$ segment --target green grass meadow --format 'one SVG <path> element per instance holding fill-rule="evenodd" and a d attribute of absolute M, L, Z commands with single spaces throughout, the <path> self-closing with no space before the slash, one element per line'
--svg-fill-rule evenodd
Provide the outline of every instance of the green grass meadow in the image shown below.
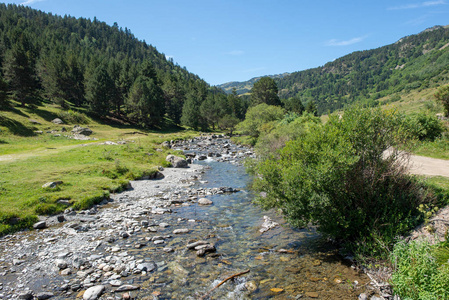
<path fill-rule="evenodd" d="M 30 227 L 37 219 L 37 215 L 49 215 L 59 213 L 68 207 L 56 201 L 63 199 L 70 201 L 75 209 L 85 209 L 101 201 L 111 193 L 123 190 L 129 180 L 137 179 L 156 172 L 158 166 L 167 166 L 165 158 L 172 150 L 160 147 L 162 141 L 189 138 L 195 136 L 195 132 L 176 129 L 162 131 L 147 131 L 124 124 L 94 121 L 80 113 L 76 114 L 88 124 L 80 124 L 93 130 L 91 137 L 98 140 L 84 141 L 70 139 L 66 136 L 76 123 L 57 125 L 50 122 L 61 115 L 55 106 L 43 106 L 33 110 L 22 108 L 16 108 L 6 111 L 0 111 L 0 235 Z M 55 188 L 41 188 L 46 182 L 60 181 L 64 182 Z M 111 145 L 102 144 L 106 141 L 123 142 L 125 144 Z M 60 132 L 63 126 L 69 132 Z M 35 133 L 40 130 L 44 133 Z"/>

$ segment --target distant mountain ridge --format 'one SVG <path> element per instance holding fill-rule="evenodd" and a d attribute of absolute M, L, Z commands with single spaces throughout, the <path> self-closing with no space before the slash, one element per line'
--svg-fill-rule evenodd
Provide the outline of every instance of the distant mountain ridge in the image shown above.
<path fill-rule="evenodd" d="M 283 99 L 291 97 L 299 97 L 303 103 L 314 101 L 320 114 L 334 111 L 356 102 L 368 105 L 376 105 L 379 98 L 391 97 L 396 94 L 403 94 L 415 90 L 438 87 L 449 82 L 449 25 L 445 26 L 438 25 L 427 29 L 417 34 L 404 37 L 392 44 L 374 49 L 354 52 L 327 63 L 323 66 L 274 77 L 279 89 L 279 96 Z M 230 89 L 236 86 L 238 93 L 250 91 L 252 84 L 261 77 L 257 77 L 245 82 L 224 84 L 218 87 Z"/>
<path fill-rule="evenodd" d="M 235 88 L 238 95 L 244 94 L 249 92 L 256 81 L 265 76 L 258 76 L 260 77 L 255 77 L 247 81 L 241 82 L 235 81 L 217 85 L 217 87 L 222 89 L 228 94 L 232 93 L 232 90 Z M 273 75 L 266 75 L 274 79 L 278 78 L 282 78 L 290 74 L 290 73 L 286 72 L 285 73 Z"/>

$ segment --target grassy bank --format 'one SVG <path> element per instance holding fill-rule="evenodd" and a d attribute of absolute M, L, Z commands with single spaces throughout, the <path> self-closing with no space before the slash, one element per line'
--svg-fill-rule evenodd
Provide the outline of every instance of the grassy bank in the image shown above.
<path fill-rule="evenodd" d="M 0 111 L 0 235 L 29 227 L 36 221 L 39 214 L 55 214 L 68 208 L 57 200 L 69 200 L 75 209 L 84 209 L 100 201 L 110 193 L 122 190 L 130 180 L 136 179 L 156 172 L 158 166 L 166 166 L 165 156 L 173 151 L 159 146 L 164 140 L 191 138 L 196 133 L 176 130 L 171 132 L 143 131 L 132 126 L 111 121 L 107 124 L 93 120 L 81 114 L 77 114 L 85 120 L 85 125 L 93 130 L 92 138 L 97 140 L 83 141 L 69 139 L 66 132 L 61 131 L 63 127 L 69 132 L 75 124 L 70 121 L 63 125 L 56 125 L 50 121 L 62 115 L 55 106 L 43 106 L 36 109 L 15 108 L 7 111 Z M 55 188 L 43 188 L 44 183 L 54 181 L 63 181 Z M 104 141 L 121 142 L 113 145 L 105 144 Z"/>

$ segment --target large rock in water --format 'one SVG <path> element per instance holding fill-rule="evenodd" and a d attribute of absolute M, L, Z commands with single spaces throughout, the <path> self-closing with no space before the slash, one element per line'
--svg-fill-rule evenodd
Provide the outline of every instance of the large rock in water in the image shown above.
<path fill-rule="evenodd" d="M 201 205 L 210 205 L 214 203 L 210 200 L 206 198 L 201 198 L 198 200 L 198 204 Z"/>
<path fill-rule="evenodd" d="M 178 157 L 173 155 L 169 155 L 166 157 L 166 161 L 170 162 L 174 168 L 184 168 L 188 167 L 188 164 L 186 160 L 180 157 Z"/>
<path fill-rule="evenodd" d="M 79 125 L 75 125 L 71 132 L 75 134 L 80 134 L 86 136 L 88 136 L 92 134 L 93 132 L 90 128 L 80 127 Z"/>

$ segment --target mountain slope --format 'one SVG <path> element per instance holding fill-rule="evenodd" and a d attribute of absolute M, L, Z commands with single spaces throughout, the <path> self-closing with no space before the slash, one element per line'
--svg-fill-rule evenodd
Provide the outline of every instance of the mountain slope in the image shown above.
<path fill-rule="evenodd" d="M 264 76 L 260 76 L 262 77 L 255 77 L 247 81 L 241 82 L 240 82 L 235 81 L 217 85 L 217 87 L 222 89 L 228 94 L 232 93 L 233 89 L 235 88 L 238 95 L 244 94 L 250 91 L 255 82 Z M 268 75 L 268 77 L 270 77 L 274 79 L 278 78 L 282 78 L 289 75 L 291 73 L 285 73 L 281 74 L 273 75 Z"/>
<path fill-rule="evenodd" d="M 281 79 L 276 80 L 282 98 L 296 96 L 301 98 L 304 103 L 310 100 L 316 101 L 320 113 L 342 108 L 346 105 L 356 102 L 360 102 L 368 104 L 376 104 L 376 99 L 397 93 L 406 93 L 412 90 L 435 87 L 448 81 L 449 61 L 449 30 L 448 26 L 436 26 L 418 34 L 405 37 L 393 44 L 371 50 L 355 52 L 328 63 L 321 67 L 294 73 Z"/>
<path fill-rule="evenodd" d="M 0 89 L 8 92 L 10 98 L 20 101 L 24 105 L 32 105 L 44 101 L 57 103 L 66 108 L 70 107 L 87 108 L 92 113 L 101 117 L 122 116 L 135 123 L 144 126 L 159 126 L 163 117 L 167 116 L 178 124 L 181 118 L 183 105 L 188 94 L 194 94 L 203 101 L 208 93 L 209 85 L 197 76 L 169 60 L 153 46 L 137 39 L 128 28 L 119 28 L 117 24 L 110 26 L 96 19 L 77 18 L 65 15 L 64 17 L 46 13 L 23 6 L 0 4 L 0 84 Z"/>
<path fill-rule="evenodd" d="M 299 97 L 304 104 L 311 100 L 316 102 L 319 114 L 331 112 L 356 102 L 371 105 L 376 105 L 379 98 L 387 99 L 393 97 L 392 101 L 413 90 L 420 91 L 424 89 L 431 89 L 447 83 L 449 79 L 449 26 L 435 26 L 415 35 L 405 37 L 393 44 L 370 50 L 354 52 L 328 63 L 323 66 L 293 73 L 275 79 L 279 89 L 279 96 L 283 99 L 291 97 Z M 240 87 L 245 87 L 245 92 L 250 90 L 257 78 L 233 86 Z M 227 84 L 221 87 L 228 88 Z"/>

